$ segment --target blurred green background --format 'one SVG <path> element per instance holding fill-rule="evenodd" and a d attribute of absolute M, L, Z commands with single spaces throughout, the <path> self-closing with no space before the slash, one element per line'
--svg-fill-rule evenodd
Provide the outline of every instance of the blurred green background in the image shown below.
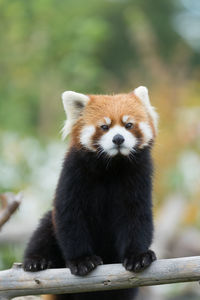
<path fill-rule="evenodd" d="M 0 269 L 10 267 L 13 261 L 22 260 L 23 249 L 28 237 L 44 211 L 50 207 L 66 146 L 60 139 L 59 133 L 65 117 L 60 98 L 61 93 L 65 90 L 73 90 L 83 93 L 107 93 L 128 92 L 140 85 L 148 86 L 152 104 L 156 107 L 160 117 L 159 135 L 154 149 L 155 169 L 154 192 L 154 208 L 156 224 L 155 246 L 161 257 L 187 256 L 200 254 L 200 98 L 200 0 L 110 0 L 104 1 L 84 0 L 47 0 L 14 0 L 10 1 L 0 0 L 0 193 L 8 191 L 16 192 L 23 191 L 24 197 L 20 209 L 4 227 L 0 233 Z M 188 292 L 196 299 L 197 291 L 192 284 L 184 288 L 173 288 L 152 289 L 150 292 L 159 294 L 160 299 L 184 299 Z"/>

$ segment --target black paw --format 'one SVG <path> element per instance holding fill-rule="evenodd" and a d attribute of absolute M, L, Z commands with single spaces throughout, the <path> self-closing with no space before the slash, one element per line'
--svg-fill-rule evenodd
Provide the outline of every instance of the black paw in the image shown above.
<path fill-rule="evenodd" d="M 54 268 L 55 267 L 53 262 L 48 260 L 44 258 L 26 258 L 24 261 L 23 265 L 23 269 L 28 272 L 35 272 L 43 270 L 50 268 Z"/>
<path fill-rule="evenodd" d="M 126 270 L 135 272 L 139 272 L 143 270 L 149 266 L 152 262 L 156 260 L 156 257 L 155 253 L 151 250 L 146 251 L 148 252 L 143 253 L 138 256 L 130 255 L 130 256 L 125 258 L 123 264 L 123 265 L 126 269 Z"/>
<path fill-rule="evenodd" d="M 75 260 L 71 260 L 67 262 L 67 267 L 69 267 L 72 274 L 82 276 L 86 275 L 94 269 L 99 265 L 103 264 L 103 263 L 102 259 L 98 256 L 93 255 L 91 256 L 83 257 Z"/>

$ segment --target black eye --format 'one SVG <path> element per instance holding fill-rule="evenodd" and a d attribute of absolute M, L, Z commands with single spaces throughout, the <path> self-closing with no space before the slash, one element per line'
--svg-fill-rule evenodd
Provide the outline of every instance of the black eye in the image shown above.
<path fill-rule="evenodd" d="M 109 126 L 107 125 L 102 125 L 101 128 L 102 130 L 107 131 L 109 128 Z"/>
<path fill-rule="evenodd" d="M 125 127 L 127 129 L 132 129 L 133 127 L 133 123 L 130 123 L 130 122 L 126 124 Z"/>

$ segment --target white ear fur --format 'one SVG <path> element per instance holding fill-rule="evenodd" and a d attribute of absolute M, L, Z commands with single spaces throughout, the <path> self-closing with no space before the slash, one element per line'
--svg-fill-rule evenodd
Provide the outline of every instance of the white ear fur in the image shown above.
<path fill-rule="evenodd" d="M 145 106 L 150 106 L 150 104 L 151 106 L 149 97 L 148 93 L 148 89 L 144 86 L 140 86 L 134 90 L 134 94 L 143 102 Z"/>
<path fill-rule="evenodd" d="M 69 133 L 70 133 L 73 126 L 81 114 L 82 111 L 89 101 L 90 98 L 87 96 L 83 94 L 78 93 L 71 91 L 65 91 L 62 95 L 62 100 L 65 112 L 67 116 L 67 120 L 66 120 L 63 128 L 62 129 L 62 139 L 65 139 Z"/>
<path fill-rule="evenodd" d="M 145 106 L 151 117 L 154 125 L 155 131 L 157 131 L 158 123 L 158 115 L 155 110 L 155 108 L 151 105 L 149 97 L 148 90 L 145 86 L 140 86 L 134 90 L 134 94 L 140 99 Z"/>

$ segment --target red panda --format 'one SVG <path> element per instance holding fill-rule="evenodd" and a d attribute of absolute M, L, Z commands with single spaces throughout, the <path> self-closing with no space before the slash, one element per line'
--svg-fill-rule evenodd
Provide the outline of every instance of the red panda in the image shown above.
<path fill-rule="evenodd" d="M 151 155 L 151 149 L 157 133 L 157 114 L 150 103 L 147 87 L 137 87 L 133 92 L 127 94 L 107 95 L 85 95 L 69 91 L 63 93 L 62 98 L 65 111 L 68 116 L 62 131 L 64 139 L 69 133 L 71 136 L 69 149 L 64 160 L 62 169 L 55 194 L 53 209 L 44 216 L 29 242 L 24 255 L 24 270 L 33 272 L 49 268 L 55 268 L 68 267 L 73 275 L 85 276 L 100 264 L 122 263 L 127 270 L 135 272 L 141 271 L 150 265 L 156 258 L 155 253 L 149 249 L 153 235 L 152 202 L 151 196 L 152 188 L 152 177 L 153 169 Z M 101 299 L 106 300 L 119 299 L 128 300 L 133 298 L 136 289 L 128 289 L 117 291 L 97 292 L 56 296 L 52 299 Z"/>

